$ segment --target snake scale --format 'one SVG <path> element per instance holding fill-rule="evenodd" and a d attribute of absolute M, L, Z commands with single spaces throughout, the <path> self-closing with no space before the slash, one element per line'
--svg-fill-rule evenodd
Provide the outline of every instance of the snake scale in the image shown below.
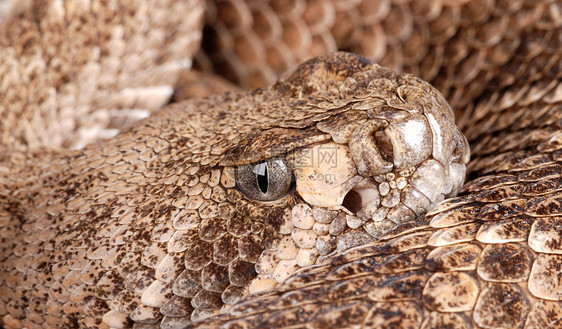
<path fill-rule="evenodd" d="M 314 1 L 153 1 L 30 1 L 0 3 L 0 325 L 9 328 L 562 328 L 562 7 L 559 1 L 444 0 Z M 212 72 L 253 91 L 212 92 L 211 88 L 228 89 L 226 81 L 218 83 Z M 212 95 L 180 101 L 188 93 Z M 183 73 L 192 65 L 197 73 Z"/>

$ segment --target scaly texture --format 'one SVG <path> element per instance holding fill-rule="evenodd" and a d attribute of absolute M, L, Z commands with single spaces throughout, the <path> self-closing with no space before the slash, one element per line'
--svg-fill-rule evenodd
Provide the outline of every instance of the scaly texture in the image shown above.
<path fill-rule="evenodd" d="M 561 112 L 559 100 L 556 111 L 557 123 L 540 122 L 541 128 L 503 133 L 501 137 L 510 140 L 492 154 L 479 158 L 472 164 L 488 174 L 468 182 L 460 196 L 447 200 L 428 213 L 425 220 L 402 224 L 378 241 L 324 259 L 324 263 L 296 273 L 275 291 L 242 301 L 226 315 L 188 328 L 277 328 L 289 326 L 295 328 L 556 328 L 562 327 L 562 269 L 562 237 L 560 228 L 562 156 Z M 539 101 L 540 108 L 545 111 L 551 104 Z"/>
<path fill-rule="evenodd" d="M 334 249 L 343 250 L 379 236 L 396 224 L 423 214 L 425 208 L 460 188 L 467 156 L 466 142 L 454 127 L 452 111 L 434 88 L 410 75 L 399 75 L 357 56 L 341 53 L 308 62 L 290 77 L 269 88 L 248 94 L 230 93 L 199 101 L 172 106 L 101 145 L 92 145 L 74 153 L 26 158 L 15 152 L 4 161 L 4 170 L 11 173 L 2 183 L 9 193 L 3 203 L 3 304 L 8 315 L 4 320 L 8 326 L 32 326 L 45 320 L 55 326 L 63 313 L 63 323 L 77 322 L 81 327 L 105 325 L 117 327 L 138 323 L 161 323 L 169 327 L 216 314 L 224 304 L 233 305 L 248 292 L 250 282 L 258 273 L 260 282 L 281 282 L 299 267 L 314 264 L 319 254 L 326 255 Z M 352 213 L 322 204 L 324 194 L 308 204 L 322 203 L 315 207 L 316 218 L 326 226 L 325 217 L 341 224 L 320 235 L 297 222 L 296 205 L 305 206 L 299 187 L 304 184 L 320 185 L 306 175 L 296 178 L 296 188 L 277 200 L 263 203 L 246 198 L 236 187 L 234 167 L 312 147 L 334 148 L 333 138 L 351 158 L 339 155 L 335 165 L 342 169 L 343 184 L 339 178 L 329 184 L 342 185 L 340 208 L 346 194 L 365 180 L 382 196 Z M 420 141 L 430 140 L 429 147 L 415 144 L 421 157 L 412 155 L 411 149 L 401 150 L 400 127 L 413 121 L 422 134 Z M 369 136 L 384 129 L 395 146 L 390 167 L 381 166 L 371 154 L 378 153 L 375 138 Z M 388 175 L 401 177 L 405 185 L 383 188 Z M 307 262 L 297 260 L 298 247 L 309 254 L 316 252 L 316 256 Z M 321 237 L 333 241 L 333 247 L 316 246 Z M 383 215 L 359 213 L 362 208 L 368 211 L 384 210 Z M 401 138 L 417 139 L 407 130 Z M 291 256 L 286 248 L 296 249 Z"/>
<path fill-rule="evenodd" d="M 432 71 L 438 76 L 420 74 L 433 81 L 457 108 L 463 126 L 471 143 L 473 158 L 468 169 L 473 180 L 465 186 L 462 196 L 446 201 L 428 214 L 425 221 L 402 224 L 379 241 L 324 259 L 324 264 L 299 271 L 275 291 L 243 302 L 221 318 L 194 326 L 202 328 L 228 327 L 355 328 L 514 328 L 557 328 L 562 326 L 561 237 L 558 217 L 562 212 L 560 188 L 562 149 L 561 36 L 559 3 L 539 3 L 509 2 L 517 11 L 496 9 L 493 1 L 486 1 L 484 6 L 474 1 L 465 3 L 456 10 L 463 9 L 447 27 L 450 31 L 445 48 L 451 51 L 445 56 L 437 38 L 426 45 L 440 56 L 423 58 L 438 62 Z M 466 8 L 480 8 L 473 28 L 464 16 Z M 489 42 L 478 46 L 475 30 L 485 31 L 490 37 Z M 506 20 L 509 27 L 499 29 L 494 23 L 497 19 Z M 467 65 L 461 63 L 472 58 Z"/>
<path fill-rule="evenodd" d="M 376 242 L 318 259 L 319 265 L 299 271 L 273 292 L 251 297 L 240 303 L 255 272 L 264 273 L 263 266 L 254 267 L 264 247 L 272 249 L 293 224 L 302 225 L 307 206 L 294 190 L 273 204 L 252 201 L 235 189 L 234 165 L 258 161 L 338 137 L 310 123 L 337 117 L 351 120 L 356 114 L 337 99 L 347 88 L 332 90 L 331 74 L 310 74 L 312 80 L 293 80 L 245 95 L 233 93 L 194 102 L 174 105 L 107 142 L 70 153 L 41 150 L 19 152 L 2 150 L 0 165 L 0 220 L 2 251 L 0 314 L 5 327 L 73 326 L 88 327 L 179 327 L 213 314 L 224 302 L 237 306 L 222 309 L 226 314 L 191 326 L 212 327 L 399 327 L 536 328 L 561 326 L 560 240 L 561 108 L 561 79 L 560 4 L 552 1 L 447 1 L 299 2 L 289 7 L 274 3 L 223 1 L 209 8 L 207 30 L 219 37 L 206 43 L 207 56 L 199 55 L 201 67 L 211 67 L 214 60 L 220 71 L 239 71 L 245 85 L 263 84 L 308 56 L 323 52 L 311 40 L 366 54 L 385 64 L 416 73 L 435 84 L 454 105 L 473 148 L 469 182 L 461 197 L 446 201 L 423 220 L 402 224 Z M 340 55 L 332 66 L 328 57 L 320 60 L 344 75 L 366 68 L 363 61 Z M 337 239 L 343 231 L 330 231 L 335 219 L 312 206 L 314 220 L 330 225 L 327 231 Z M 232 55 L 256 49 L 264 46 L 267 52 L 254 51 L 252 61 L 238 60 Z M 272 30 L 272 36 L 284 36 L 283 43 L 272 37 L 263 42 L 254 36 Z M 316 107 L 338 101 L 345 111 Z M 271 23 L 271 30 L 251 21 L 254 16 Z M 353 220 L 335 225 L 350 230 L 358 223 Z M 263 70 L 264 57 L 277 72 Z M 375 138 L 375 144 L 382 150 L 389 144 Z M 18 84 L 19 78 L 13 75 L 3 81 Z M 5 127 L 18 127 L 17 119 Z M 272 44 L 283 51 L 269 50 Z M 31 97 L 31 104 L 42 103 Z"/>
<path fill-rule="evenodd" d="M 80 148 L 98 139 L 113 137 L 119 130 L 142 118 L 166 104 L 172 96 L 173 87 L 181 72 L 191 66 L 191 59 L 200 42 L 203 7 L 201 1 L 161 1 L 146 3 L 131 1 L 111 2 L 86 0 L 69 2 L 61 1 L 13 1 L 12 7 L 0 29 L 0 93 L 2 97 L 0 104 L 0 145 L 12 148 L 32 148 L 41 146 L 71 148 Z M 175 16 L 168 15 L 169 10 L 185 13 Z"/>
<path fill-rule="evenodd" d="M 495 90 L 513 84 L 520 76 L 537 74 L 531 79 L 538 79 L 540 73 L 558 69 L 555 40 L 551 42 L 554 48 L 544 49 L 551 39 L 557 39 L 561 18 L 559 1 L 443 0 L 311 1 L 255 1 L 223 0 L 208 3 L 207 21 L 202 49 L 196 58 L 199 67 L 207 71 L 214 71 L 243 86 L 254 88 L 272 83 L 278 75 L 288 71 L 304 60 L 329 51 L 344 50 L 360 54 L 396 71 L 412 73 L 433 84 L 457 111 L 457 123 L 462 130 L 468 132 L 467 137 L 473 140 L 472 131 L 485 130 L 474 123 L 483 113 L 476 113 L 474 100 L 490 87 Z M 535 65 L 537 72 L 533 71 L 528 65 Z"/>

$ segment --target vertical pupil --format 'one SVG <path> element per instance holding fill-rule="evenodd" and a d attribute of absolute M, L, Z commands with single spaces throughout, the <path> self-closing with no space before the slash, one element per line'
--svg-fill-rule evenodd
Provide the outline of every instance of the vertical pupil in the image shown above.
<path fill-rule="evenodd" d="M 263 162 L 257 165 L 261 168 L 259 168 L 256 173 L 257 177 L 257 181 L 259 189 L 261 190 L 263 194 L 266 194 L 268 189 L 268 172 L 267 163 Z"/>

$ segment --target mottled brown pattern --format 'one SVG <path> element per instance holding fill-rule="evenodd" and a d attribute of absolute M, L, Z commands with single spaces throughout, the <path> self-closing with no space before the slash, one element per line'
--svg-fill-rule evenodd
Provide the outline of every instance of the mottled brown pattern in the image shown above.
<path fill-rule="evenodd" d="M 182 67 L 175 58 L 188 64 L 197 47 L 203 9 L 201 2 L 159 1 L 150 5 L 127 1 L 116 4 L 95 0 L 79 2 L 35 1 L 18 5 L 0 28 L 0 249 L 0 324 L 6 328 L 74 327 L 85 328 L 219 328 L 562 328 L 562 192 L 562 48 L 561 5 L 558 1 L 442 0 L 320 1 L 266 2 L 230 0 L 208 2 L 202 49 L 194 58 L 199 69 L 219 73 L 244 87 L 264 87 L 306 59 L 333 50 L 355 51 L 399 72 L 411 72 L 434 84 L 456 111 L 458 123 L 472 145 L 469 179 L 460 196 L 443 202 L 424 217 L 398 225 L 379 239 L 343 252 L 329 254 L 336 246 L 336 237 L 345 232 L 352 242 L 361 236 L 348 233 L 345 215 L 334 218 L 314 206 L 315 218 L 326 222 L 334 239 L 318 240 L 319 264 L 299 271 L 273 291 L 247 296 L 247 286 L 266 263 L 255 266 L 263 250 L 276 244 L 295 204 L 303 202 L 295 191 L 271 204 L 251 201 L 236 189 L 232 166 L 282 155 L 294 149 L 347 136 L 369 115 L 348 106 L 371 92 L 366 82 L 350 87 L 349 76 L 360 82 L 382 77 L 390 81 L 413 85 L 432 95 L 435 91 L 416 79 L 374 66 L 366 59 L 344 54 L 318 58 L 272 86 L 248 93 L 232 92 L 158 109 L 168 102 Z M 399 92 L 384 83 L 377 85 L 377 95 L 398 99 Z M 150 112 L 151 118 L 132 124 Z M 86 146 L 80 150 L 55 149 Z"/>

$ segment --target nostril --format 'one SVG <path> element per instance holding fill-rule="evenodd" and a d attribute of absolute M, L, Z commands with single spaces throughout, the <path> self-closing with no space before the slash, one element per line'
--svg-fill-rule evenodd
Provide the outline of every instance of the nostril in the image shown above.
<path fill-rule="evenodd" d="M 384 160 L 383 156 L 387 158 L 392 157 L 392 144 L 389 138 L 381 130 L 388 128 L 388 122 L 381 119 L 374 119 L 355 129 L 351 135 L 349 141 L 349 150 L 357 168 L 358 174 L 364 177 L 370 177 L 390 172 L 393 167 L 393 162 Z M 381 153 L 381 145 L 385 149 Z"/>
<path fill-rule="evenodd" d="M 353 213 L 356 214 L 362 209 L 362 199 L 360 194 L 354 190 L 353 189 L 348 192 L 344 198 L 343 203 L 342 205 Z"/>
<path fill-rule="evenodd" d="M 373 135 L 380 152 L 381 155 L 384 160 L 390 163 L 393 163 L 393 158 L 394 156 L 393 151 L 393 147 L 392 143 L 390 139 L 384 132 L 385 131 L 376 131 Z"/>

